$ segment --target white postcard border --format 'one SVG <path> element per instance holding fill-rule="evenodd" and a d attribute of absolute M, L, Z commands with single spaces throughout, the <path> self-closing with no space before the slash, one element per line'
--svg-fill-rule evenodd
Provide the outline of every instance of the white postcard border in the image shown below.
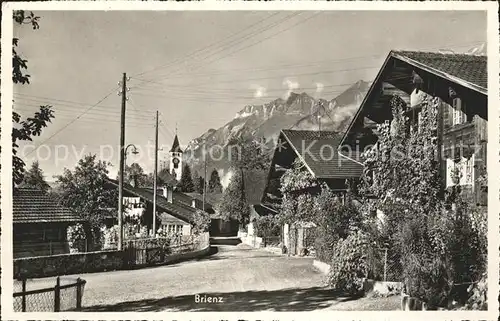
<path fill-rule="evenodd" d="M 192 312 L 147 312 L 93 313 L 88 312 L 28 313 L 13 313 L 13 282 L 12 247 L 12 195 L 12 173 L 11 140 L 10 135 L 2 135 L 1 140 L 2 151 L 1 160 L 3 171 L 1 177 L 1 209 L 4 214 L 1 221 L 2 232 L 1 237 L 2 284 L 3 292 L 1 299 L 3 319 L 30 320 L 64 320 L 91 319 L 108 320 L 131 319 L 139 320 L 154 319 L 191 320 L 195 319 L 214 320 L 259 320 L 333 319 L 351 320 L 355 319 L 386 320 L 422 320 L 431 316 L 435 320 L 489 320 L 496 320 L 499 312 L 498 296 L 499 292 L 499 214 L 500 172 L 499 168 L 499 96 L 499 53 L 498 2 L 466 2 L 453 1 L 403 2 L 381 1 L 368 2 L 360 1 L 339 2 L 283 1 L 274 2 L 222 1 L 183 2 L 101 1 L 51 1 L 47 2 L 2 2 L 2 47 L 10 50 L 13 27 L 10 11 L 20 9 L 37 11 L 50 10 L 215 10 L 305 10 L 309 11 L 324 10 L 390 10 L 394 11 L 413 10 L 419 11 L 432 10 L 488 10 L 488 16 L 488 107 L 489 118 L 488 137 L 488 177 L 489 191 L 488 202 L 489 252 L 488 267 L 489 282 L 488 287 L 488 311 L 430 311 L 426 312 L 382 311 L 362 311 L 296 312 Z M 2 55 L 1 81 L 2 103 L 3 115 L 10 115 L 12 111 L 12 101 L 13 85 L 11 76 L 12 60 L 10 55 Z M 10 133 L 12 126 L 11 117 L 4 116 L 1 121 L 1 127 L 4 133 Z"/>

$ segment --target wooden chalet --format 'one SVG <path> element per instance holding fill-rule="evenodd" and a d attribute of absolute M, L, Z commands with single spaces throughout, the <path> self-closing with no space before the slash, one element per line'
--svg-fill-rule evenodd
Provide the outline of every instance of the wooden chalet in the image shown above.
<path fill-rule="evenodd" d="M 273 155 L 266 185 L 258 211 L 262 212 L 268 209 L 271 211 L 277 211 L 282 196 L 279 191 L 280 183 L 280 179 L 285 170 L 292 168 L 294 163 L 297 159 L 303 164 L 303 168 L 311 173 L 320 183 L 324 183 L 333 191 L 337 192 L 341 199 L 347 190 L 347 180 L 352 179 L 358 179 L 361 175 L 363 171 L 363 167 L 361 163 L 345 157 L 338 152 L 339 145 L 342 137 L 341 133 L 330 131 L 286 130 L 282 130 L 279 135 L 277 145 Z M 319 191 L 318 188 L 307 192 L 315 193 Z"/>
<path fill-rule="evenodd" d="M 376 143 L 376 125 L 391 121 L 392 115 L 390 100 L 395 95 L 401 97 L 407 104 L 407 114 L 411 120 L 413 129 L 418 129 L 419 117 L 422 102 L 424 98 L 438 98 L 439 103 L 438 120 L 438 140 L 443 156 L 441 160 L 441 169 L 443 182 L 448 187 L 454 184 L 451 174 L 454 169 L 460 169 L 462 177 L 459 183 L 478 204 L 487 205 L 487 192 L 477 187 L 477 178 L 482 167 L 486 165 L 488 105 L 487 80 L 487 57 L 461 54 L 447 54 L 427 52 L 401 51 L 391 51 L 388 55 L 351 123 L 341 141 L 342 148 L 363 150 L 367 146 Z"/>
<path fill-rule="evenodd" d="M 69 253 L 69 248 L 67 240 L 67 230 L 68 226 L 79 223 L 84 223 L 84 220 L 70 209 L 59 204 L 46 193 L 38 189 L 34 188 L 20 187 L 13 190 L 13 258 L 54 255 Z"/>

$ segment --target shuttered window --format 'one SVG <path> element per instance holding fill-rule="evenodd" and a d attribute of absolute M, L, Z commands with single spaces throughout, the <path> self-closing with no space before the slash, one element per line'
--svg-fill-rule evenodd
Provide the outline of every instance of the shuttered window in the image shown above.
<path fill-rule="evenodd" d="M 459 98 L 455 98 L 453 99 L 452 118 L 452 123 L 454 126 L 457 125 L 467 122 L 467 117 L 465 111 L 465 105 L 461 99 Z"/>
<path fill-rule="evenodd" d="M 446 187 L 454 186 L 455 184 L 456 174 L 454 173 L 458 172 L 459 176 L 459 185 L 467 185 L 474 186 L 474 154 L 470 159 L 463 158 L 457 162 L 451 159 L 446 159 Z"/>

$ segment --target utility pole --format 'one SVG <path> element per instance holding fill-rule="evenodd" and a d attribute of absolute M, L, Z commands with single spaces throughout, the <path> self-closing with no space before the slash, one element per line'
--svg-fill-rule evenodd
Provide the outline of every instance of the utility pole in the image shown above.
<path fill-rule="evenodd" d="M 321 102 L 318 102 L 318 115 L 317 113 L 318 127 L 319 133 L 321 136 L 321 119 L 320 108 L 323 107 Z"/>
<path fill-rule="evenodd" d="M 156 235 L 156 215 L 157 193 L 157 187 L 158 165 L 158 111 L 156 111 L 156 116 L 155 137 L 155 150 L 154 171 L 154 181 L 153 208 L 153 216 L 152 220 L 153 220 L 152 226 L 153 230 L 153 237 L 157 236 Z"/>
<path fill-rule="evenodd" d="M 203 205 L 202 207 L 204 212 L 205 210 L 206 197 L 207 189 L 207 164 L 206 155 L 204 155 L 204 179 L 203 184 L 204 182 L 203 189 Z"/>
<path fill-rule="evenodd" d="M 124 175 L 125 143 L 125 122 L 126 102 L 127 98 L 126 95 L 127 89 L 126 84 L 127 78 L 126 73 L 123 73 L 123 78 L 121 83 L 122 87 L 121 94 L 122 98 L 121 103 L 121 112 L 120 135 L 120 150 L 119 173 L 119 186 L 118 209 L 118 224 L 119 228 L 118 239 L 118 251 L 122 250 L 123 244 L 123 187 Z"/>

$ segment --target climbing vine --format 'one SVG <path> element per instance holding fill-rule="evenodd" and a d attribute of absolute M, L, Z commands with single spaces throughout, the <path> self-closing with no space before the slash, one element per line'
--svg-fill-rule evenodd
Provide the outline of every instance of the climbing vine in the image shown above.
<path fill-rule="evenodd" d="M 378 143 L 364 153 L 365 167 L 361 182 L 357 189 L 364 200 L 364 210 L 372 213 L 376 210 L 383 211 L 384 217 L 381 239 L 394 249 L 397 249 L 403 268 L 406 290 L 410 295 L 427 302 L 430 307 L 436 307 L 444 304 L 451 298 L 463 297 L 463 293 L 453 293 L 457 288 L 455 284 L 473 282 L 475 277 L 479 277 L 484 265 L 481 254 L 484 246 L 480 236 L 481 224 L 471 221 L 473 209 L 460 201 L 461 194 L 456 192 L 453 198 L 444 198 L 444 184 L 439 171 L 440 167 L 438 126 L 439 122 L 439 98 L 425 98 L 422 103 L 418 125 L 410 120 L 406 103 L 396 95 L 391 101 L 392 113 L 392 121 L 378 126 Z M 451 199 L 455 205 L 452 210 L 449 205 Z"/>

